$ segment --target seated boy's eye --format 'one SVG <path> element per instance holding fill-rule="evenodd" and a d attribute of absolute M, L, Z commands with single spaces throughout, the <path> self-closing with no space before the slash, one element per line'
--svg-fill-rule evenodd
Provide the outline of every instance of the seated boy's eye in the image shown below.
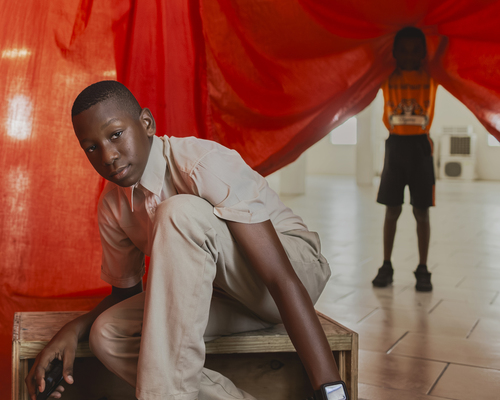
<path fill-rule="evenodd" d="M 94 145 L 92 146 L 91 146 L 88 148 L 86 150 L 87 153 L 91 153 L 95 150 L 96 146 Z"/>
<path fill-rule="evenodd" d="M 120 132 L 117 132 L 112 135 L 112 139 L 115 139 L 121 136 L 122 135 L 122 131 L 118 131 Z"/>

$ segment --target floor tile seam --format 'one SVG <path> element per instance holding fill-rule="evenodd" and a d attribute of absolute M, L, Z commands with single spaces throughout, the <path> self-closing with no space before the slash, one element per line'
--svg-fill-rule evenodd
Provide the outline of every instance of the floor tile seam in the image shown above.
<path fill-rule="evenodd" d="M 446 335 L 428 334 L 420 332 L 412 332 L 410 328 L 409 333 L 422 337 L 429 338 L 433 338 L 442 339 L 446 338 L 455 341 L 459 341 L 463 344 L 467 344 L 467 346 L 471 345 L 478 345 L 481 347 L 496 347 L 500 349 L 500 343 L 485 343 L 484 340 L 480 340 L 468 339 L 463 337 Z"/>
<path fill-rule="evenodd" d="M 500 293 L 500 292 L 497 291 L 495 296 L 493 298 L 489 304 L 492 305 L 494 304 L 498 297 Z"/>
<path fill-rule="evenodd" d="M 404 339 L 404 337 L 411 331 L 406 331 L 400 338 L 396 340 L 396 342 L 384 353 L 388 355 L 391 354 L 392 350 L 400 343 L 400 341 Z"/>
<path fill-rule="evenodd" d="M 463 335 L 463 334 L 459 336 L 455 336 L 449 333 L 438 334 L 436 333 L 430 335 L 425 332 L 420 332 L 414 329 L 409 329 L 408 332 L 410 334 L 424 335 L 428 337 L 430 336 L 435 338 L 448 339 L 460 339 L 467 340 Z M 480 342 L 472 339 L 467 341 L 469 342 Z M 404 327 L 400 327 L 398 328 L 405 329 L 405 327 Z"/>
<path fill-rule="evenodd" d="M 439 381 L 446 371 L 450 365 L 450 363 L 447 363 L 444 367 L 443 369 L 435 381 L 431 386 L 429 390 L 427 391 L 426 395 L 431 395 L 432 392 Z"/>
<path fill-rule="evenodd" d="M 358 382 L 360 383 L 367 386 L 371 386 L 376 388 L 387 389 L 400 392 L 407 393 L 415 394 L 419 395 L 428 396 L 428 395 L 418 392 L 397 388 L 386 386 L 381 386 L 370 383 Z M 431 396 L 435 399 L 452 400 L 459 400 L 454 398 L 449 397 L 435 396 Z M 360 397 L 359 400 L 364 400 L 364 399 Z M 365 399 L 368 400 L 370 399 Z"/>
<path fill-rule="evenodd" d="M 383 310 L 392 311 L 390 310 L 401 311 L 412 311 L 426 313 L 423 315 L 428 315 L 428 311 L 424 308 L 420 309 L 416 309 L 416 308 L 409 305 L 407 306 L 403 305 L 389 306 L 380 305 L 376 308 Z M 373 307 L 373 305 L 367 303 L 357 304 L 353 304 L 350 306 L 357 307 Z M 349 306 L 348 304 L 342 303 L 338 303 L 336 304 Z"/>
<path fill-rule="evenodd" d="M 358 266 L 360 266 L 360 267 L 366 264 L 372 260 L 373 258 L 374 257 L 370 256 L 368 257 L 364 260 L 360 262 L 359 262 Z"/>
<path fill-rule="evenodd" d="M 393 357 L 397 357 L 410 359 L 426 361 L 444 364 L 453 364 L 473 367 L 473 366 L 465 364 L 456 363 L 448 360 L 444 360 L 432 359 L 423 357 L 419 357 L 406 354 L 402 354 L 392 353 L 393 348 L 392 350 L 391 348 L 391 353 L 385 353 L 387 355 L 389 355 Z M 394 347 L 398 344 L 396 343 L 393 347 Z M 380 354 L 384 354 L 384 353 L 380 353 Z M 482 368 L 484 367 L 480 367 L 478 368 Z"/>
<path fill-rule="evenodd" d="M 356 289 L 355 289 L 350 292 L 334 300 L 333 303 L 335 303 L 340 300 L 347 297 L 352 294 L 356 292 Z"/>
<path fill-rule="evenodd" d="M 455 286 L 455 288 L 459 288 L 462 283 L 467 279 L 467 276 L 464 276 Z"/>
<path fill-rule="evenodd" d="M 376 308 L 366 315 L 359 320 L 358 320 L 356 324 L 359 324 L 360 323 L 369 317 L 378 310 L 380 309 L 380 307 L 376 307 Z"/>
<path fill-rule="evenodd" d="M 463 343 L 468 343 L 473 342 L 475 343 L 480 341 L 478 340 L 471 339 L 467 339 L 462 335 L 454 335 L 446 332 L 444 333 L 438 333 L 428 334 L 428 332 L 422 332 L 414 329 L 419 329 L 417 328 L 409 328 L 409 329 L 405 326 L 396 326 L 398 325 L 394 326 L 397 328 L 404 329 L 408 329 L 408 333 L 410 334 L 419 335 L 441 339 L 461 339 L 466 340 L 468 341 Z M 375 324 L 370 324 L 373 325 Z"/>
<path fill-rule="evenodd" d="M 483 322 L 499 322 L 500 324 L 500 312 L 499 315 L 492 315 L 484 314 L 480 312 L 475 312 L 477 313 L 470 313 L 470 315 L 464 315 L 464 317 L 476 317 Z M 500 334 L 500 329 L 499 332 Z"/>
<path fill-rule="evenodd" d="M 443 301 L 442 297 L 428 312 L 429 316 Z"/>
<path fill-rule="evenodd" d="M 480 301 L 471 301 L 473 302 L 467 301 L 462 301 L 455 298 L 443 297 L 442 301 L 447 301 L 452 302 L 456 305 L 463 305 L 463 304 L 482 307 L 493 305 L 488 302 Z"/>
<path fill-rule="evenodd" d="M 393 310 L 404 311 L 414 310 L 417 313 L 422 313 L 423 316 L 429 314 L 429 312 L 423 309 L 419 309 L 415 307 L 407 306 L 409 307 L 394 306 L 386 307 L 388 306 L 381 305 L 376 308 L 379 308 L 381 310 L 385 310 L 389 311 Z"/>
<path fill-rule="evenodd" d="M 403 393 L 416 395 L 421 396 L 429 396 L 435 399 L 457 400 L 459 399 L 453 397 L 435 396 L 429 394 L 429 392 L 424 392 L 424 389 L 420 390 L 412 390 L 406 389 L 390 386 L 386 386 L 374 384 L 373 382 L 364 382 L 360 380 L 359 379 L 359 384 L 375 387 L 375 388 L 386 389 L 393 391 L 397 391 Z"/>
<path fill-rule="evenodd" d="M 403 293 L 411 287 L 411 285 L 409 284 L 405 284 L 407 285 L 404 285 L 402 289 L 397 293 L 395 294 L 398 295 Z M 393 285 L 392 285 L 393 287 L 395 286 Z"/>
<path fill-rule="evenodd" d="M 424 357 L 420 356 L 420 357 L 404 354 L 391 353 L 390 355 L 399 357 L 416 359 L 417 360 L 422 360 L 447 364 L 460 366 L 488 370 L 500 372 L 500 365 L 498 368 L 494 367 L 490 367 L 483 365 L 471 364 L 453 361 L 451 360 L 445 360 L 441 359 Z"/>
<path fill-rule="evenodd" d="M 469 339 L 470 335 L 472 334 L 474 330 L 477 326 L 480 320 L 480 319 L 479 317 L 471 328 L 467 335 L 466 334 L 466 339 Z"/>
<path fill-rule="evenodd" d="M 491 371 L 498 372 L 500 373 L 500 367 L 496 368 L 491 367 L 481 366 L 474 365 L 461 363 L 451 361 L 449 362 L 450 366 L 458 366 L 472 368 L 478 369 Z"/>
<path fill-rule="evenodd" d="M 359 284 L 345 283 L 347 282 L 342 283 L 338 280 L 334 280 L 332 284 L 334 287 L 339 288 L 339 287 L 350 290 L 350 289 L 355 290 L 368 290 L 371 286 L 371 282 L 364 283 L 360 282 Z"/>

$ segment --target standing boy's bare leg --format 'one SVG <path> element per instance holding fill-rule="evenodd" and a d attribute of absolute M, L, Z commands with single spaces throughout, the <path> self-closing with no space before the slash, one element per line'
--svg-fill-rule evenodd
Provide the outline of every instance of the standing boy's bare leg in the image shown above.
<path fill-rule="evenodd" d="M 419 253 L 419 265 L 414 273 L 416 278 L 416 290 L 419 291 L 427 292 L 432 290 L 431 275 L 428 271 L 427 266 L 427 261 L 430 239 L 430 231 L 429 208 L 421 208 L 413 207 L 413 211 L 417 224 L 417 233 Z"/>
<path fill-rule="evenodd" d="M 390 261 L 391 259 L 395 237 L 398 219 L 402 211 L 402 205 L 398 206 L 387 206 L 386 209 L 384 225 L 383 232 L 384 256 L 384 261 Z"/>
<path fill-rule="evenodd" d="M 430 239 L 430 229 L 429 208 L 419 208 L 413 207 L 413 213 L 415 217 L 417 225 L 417 232 L 419 255 L 419 265 L 426 265 L 427 261 Z"/>
<path fill-rule="evenodd" d="M 384 257 L 384 261 L 382 267 L 379 268 L 377 276 L 372 281 L 373 286 L 378 287 L 385 287 L 393 282 L 393 271 L 391 259 L 396 231 L 397 222 L 402 210 L 402 205 L 398 206 L 387 206 L 386 209 L 383 233 Z"/>

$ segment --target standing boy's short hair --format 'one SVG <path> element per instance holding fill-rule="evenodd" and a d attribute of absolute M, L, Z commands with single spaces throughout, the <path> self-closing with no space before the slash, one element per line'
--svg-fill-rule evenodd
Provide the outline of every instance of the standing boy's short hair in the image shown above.
<path fill-rule="evenodd" d="M 88 109 L 94 105 L 112 98 L 116 100 L 129 114 L 135 118 L 138 118 L 142 110 L 137 100 L 127 87 L 119 82 L 111 80 L 106 80 L 95 83 L 87 87 L 78 95 L 73 104 L 71 117 L 73 117 Z"/>
<path fill-rule="evenodd" d="M 426 48 L 426 41 L 425 34 L 418 28 L 412 26 L 408 26 L 408 27 L 403 28 L 397 32 L 393 43 L 393 53 L 396 46 L 399 41 L 404 38 L 418 38 L 423 42 L 424 48 L 425 50 Z"/>

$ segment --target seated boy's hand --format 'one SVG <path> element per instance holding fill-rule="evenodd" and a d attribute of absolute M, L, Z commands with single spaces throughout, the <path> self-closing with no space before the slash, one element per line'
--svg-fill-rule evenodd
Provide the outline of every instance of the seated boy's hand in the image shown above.
<path fill-rule="evenodd" d="M 29 395 L 31 400 L 36 400 L 37 393 L 36 388 L 40 392 L 45 391 L 45 374 L 50 370 L 50 362 L 56 358 L 63 360 L 63 376 L 65 381 L 69 384 L 73 384 L 73 367 L 78 341 L 78 334 L 68 325 L 60 330 L 43 350 L 38 355 L 35 360 L 34 364 L 25 380 L 28 390 Z M 64 389 L 61 385 L 54 390 L 50 397 L 54 398 L 60 398 Z"/>

